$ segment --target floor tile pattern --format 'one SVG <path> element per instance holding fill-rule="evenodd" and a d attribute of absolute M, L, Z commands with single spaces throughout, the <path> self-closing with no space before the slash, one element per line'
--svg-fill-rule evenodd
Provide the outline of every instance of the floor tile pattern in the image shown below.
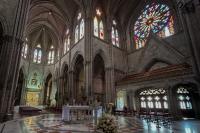
<path fill-rule="evenodd" d="M 4 133 L 94 133 L 95 130 L 94 121 L 90 120 L 84 121 L 78 121 L 70 123 L 71 124 L 62 121 L 61 116 L 62 115 L 57 115 L 51 114 L 53 115 L 44 115 L 32 117 L 25 118 L 17 120 L 12 121 L 5 123 L 5 128 L 3 132 Z M 167 127 L 156 128 L 156 125 L 153 123 L 148 123 L 144 120 L 139 119 L 134 117 L 116 117 L 118 122 L 118 133 L 200 133 L 200 121 L 196 120 L 190 121 L 182 121 L 174 122 L 171 126 Z M 1 123 L 0 128 L 2 128 L 3 124 L 2 125 Z"/>

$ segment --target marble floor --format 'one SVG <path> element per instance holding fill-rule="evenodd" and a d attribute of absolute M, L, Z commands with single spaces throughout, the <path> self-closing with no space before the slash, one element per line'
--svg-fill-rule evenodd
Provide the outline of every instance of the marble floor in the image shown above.
<path fill-rule="evenodd" d="M 93 120 L 81 121 L 75 123 L 71 123 L 71 124 L 63 122 L 61 119 L 61 115 L 49 114 L 45 115 L 35 116 L 16 120 L 6 122 L 6 123 L 0 125 L 0 132 L 3 133 L 94 133 L 95 131 L 94 121 Z M 119 116 L 117 117 L 118 125 L 118 133 L 200 133 L 200 121 L 195 120 L 191 120 L 177 121 L 167 127 L 156 128 L 156 125 L 152 123 L 148 123 L 144 120 L 139 119 L 134 117 L 123 117 Z"/>

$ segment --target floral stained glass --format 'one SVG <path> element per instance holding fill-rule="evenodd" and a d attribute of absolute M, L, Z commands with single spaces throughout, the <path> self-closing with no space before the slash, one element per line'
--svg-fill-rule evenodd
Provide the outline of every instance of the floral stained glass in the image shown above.
<path fill-rule="evenodd" d="M 144 46 L 151 32 L 156 34 L 163 30 L 164 28 L 164 34 L 166 33 L 167 35 L 168 36 L 173 33 L 175 31 L 172 28 L 172 24 L 173 23 L 169 24 L 170 18 L 174 19 L 171 16 L 169 7 L 167 5 L 161 4 L 157 4 L 153 3 L 151 4 L 146 6 L 142 13 L 137 20 L 134 27 L 134 38 L 136 45 L 136 49 L 140 48 Z M 172 33 L 167 33 L 168 31 L 167 30 Z M 168 28 L 165 29 L 165 26 L 166 27 Z M 170 21 L 172 22 L 172 20 Z M 170 31 L 171 30 L 173 31 Z"/>

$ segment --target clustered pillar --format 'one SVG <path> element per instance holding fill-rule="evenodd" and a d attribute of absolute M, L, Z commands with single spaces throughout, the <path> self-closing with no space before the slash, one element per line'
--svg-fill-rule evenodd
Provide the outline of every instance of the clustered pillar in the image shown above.
<path fill-rule="evenodd" d="M 25 22 L 26 22 L 27 11 L 29 4 L 30 0 L 18 0 L 16 3 L 15 16 L 13 25 L 9 27 L 9 31 L 11 32 L 4 33 L 3 38 L 0 56 L 0 65 L 1 63 L 0 70 L 0 77 L 1 75 L 0 83 L 0 95 L 1 99 L 0 110 L 0 120 L 4 120 L 5 116 L 10 113 L 12 113 L 14 101 L 15 94 L 15 90 L 17 85 L 17 81 L 19 73 L 19 67 L 21 56 L 21 51 L 23 42 L 22 40 Z"/>

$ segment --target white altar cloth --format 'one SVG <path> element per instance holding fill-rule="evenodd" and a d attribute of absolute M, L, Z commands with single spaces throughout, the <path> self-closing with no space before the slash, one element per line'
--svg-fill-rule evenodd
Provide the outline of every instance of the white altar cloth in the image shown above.
<path fill-rule="evenodd" d="M 64 107 L 63 105 L 62 112 L 62 120 L 66 121 L 70 121 L 70 116 L 71 116 L 70 112 L 71 110 L 82 111 L 87 110 L 91 110 L 93 109 L 89 106 L 73 106 L 65 105 Z"/>

